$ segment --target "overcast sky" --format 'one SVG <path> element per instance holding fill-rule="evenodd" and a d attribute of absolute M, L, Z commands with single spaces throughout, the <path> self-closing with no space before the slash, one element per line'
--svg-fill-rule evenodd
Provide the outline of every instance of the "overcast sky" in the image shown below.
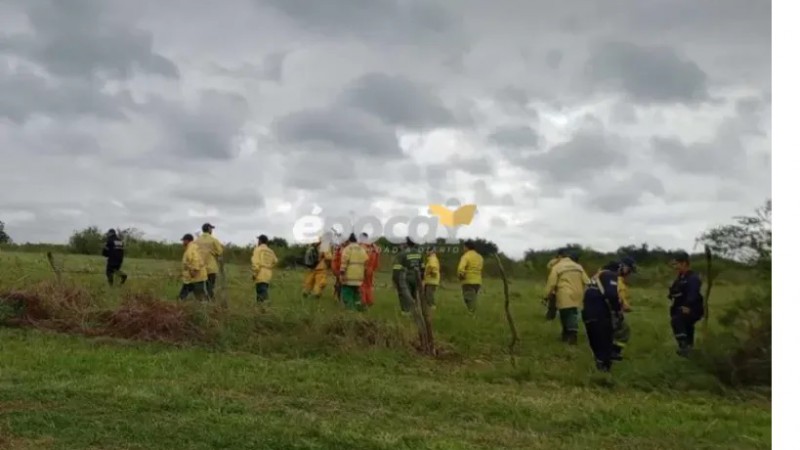
<path fill-rule="evenodd" d="M 569 0 L 561 1 L 515 0 L 173 0 L 2 0 L 0 10 L 0 218 L 15 241 L 64 242 L 73 230 L 94 224 L 102 228 L 135 226 L 152 238 L 175 240 L 209 220 L 223 241 L 246 243 L 262 232 L 291 239 L 294 221 L 319 207 L 323 216 L 347 214 L 389 216 L 425 213 L 426 205 L 452 199 L 479 205 L 474 223 L 459 230 L 459 237 L 482 236 L 497 242 L 506 253 L 519 257 L 523 250 L 577 242 L 608 250 L 632 243 L 691 248 L 695 237 L 707 227 L 750 212 L 771 195 L 771 6 L 767 0 Z"/>

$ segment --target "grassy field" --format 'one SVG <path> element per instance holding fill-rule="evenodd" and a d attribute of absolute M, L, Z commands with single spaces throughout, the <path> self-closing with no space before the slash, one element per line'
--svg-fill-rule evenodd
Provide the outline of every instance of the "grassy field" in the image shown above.
<path fill-rule="evenodd" d="M 727 389 L 693 362 L 676 357 L 668 320 L 664 286 L 638 286 L 633 278 L 631 293 L 635 311 L 626 316 L 634 331 L 625 361 L 615 366 L 610 376 L 597 374 L 583 333 L 577 348 L 562 345 L 557 322 L 544 322 L 540 280 L 511 280 L 512 306 L 521 340 L 516 349 L 516 367 L 512 367 L 507 348 L 510 336 L 503 312 L 502 283 L 488 279 L 475 318 L 466 313 L 456 284 L 442 287 L 433 323 L 437 339 L 447 354 L 438 360 L 418 356 L 407 342 L 414 334 L 412 319 L 400 315 L 397 300 L 386 275 L 379 277 L 376 306 L 364 314 L 342 312 L 328 291 L 321 301 L 300 298 L 301 272 L 280 272 L 272 282 L 273 306 L 266 312 L 256 307 L 249 277 L 242 267 L 229 266 L 227 287 L 231 305 L 213 342 L 173 344 L 137 342 L 22 328 L 0 328 L 0 448 L 104 449 L 387 448 L 770 448 L 770 392 Z M 178 293 L 177 262 L 126 260 L 131 279 L 122 289 L 105 286 L 102 258 L 58 255 L 57 259 L 68 272 L 64 280 L 84 285 L 97 307 L 112 307 L 130 293 L 147 291 L 170 300 Z M 54 278 L 43 255 L 0 253 L 0 292 L 25 288 L 37 282 Z M 739 286 L 720 283 L 711 297 L 716 311 L 738 295 Z M 363 339 L 365 333 L 382 339 Z"/>

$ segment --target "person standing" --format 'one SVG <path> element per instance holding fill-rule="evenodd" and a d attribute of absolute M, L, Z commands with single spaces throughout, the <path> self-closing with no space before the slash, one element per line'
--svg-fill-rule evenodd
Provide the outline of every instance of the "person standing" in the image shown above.
<path fill-rule="evenodd" d="M 435 309 L 435 294 L 440 282 L 440 265 L 436 251 L 435 245 L 430 245 L 427 250 L 427 258 L 424 267 L 424 271 L 423 288 L 424 298 L 429 308 Z"/>
<path fill-rule="evenodd" d="M 367 251 L 358 243 L 355 234 L 351 234 L 346 245 L 343 249 L 341 255 L 341 266 L 340 270 L 341 290 L 341 297 L 345 307 L 349 310 L 362 310 L 363 306 L 360 296 L 360 289 L 365 277 L 365 269 L 368 259 Z"/>
<path fill-rule="evenodd" d="M 627 320 L 624 320 L 624 314 L 630 311 L 629 298 L 627 283 L 627 278 L 633 273 L 638 272 L 634 259 L 629 257 L 625 257 L 621 259 L 620 264 L 617 290 L 621 308 L 620 315 L 614 319 L 614 334 L 612 352 L 612 360 L 619 361 L 623 360 L 622 353 L 629 341 L 631 332 L 630 327 Z"/>
<path fill-rule="evenodd" d="M 109 286 L 113 286 L 115 276 L 119 276 L 121 285 L 125 283 L 128 277 L 126 273 L 121 270 L 122 265 L 124 258 L 124 242 L 114 229 L 109 229 L 106 235 L 106 242 L 101 254 L 107 258 L 106 267 L 106 276 Z"/>
<path fill-rule="evenodd" d="M 197 244 L 207 270 L 206 292 L 210 299 L 214 299 L 214 295 L 216 281 L 219 270 L 219 261 L 223 254 L 224 248 L 218 239 L 212 234 L 215 226 L 205 222 L 201 227 L 202 233 L 197 239 Z"/>
<path fill-rule="evenodd" d="M 317 298 L 321 298 L 322 292 L 326 285 L 329 258 L 326 252 L 322 250 L 321 241 L 317 241 L 309 246 L 304 257 L 304 263 L 309 269 L 305 276 L 302 294 L 305 297 L 312 295 Z"/>
<path fill-rule="evenodd" d="M 570 254 L 560 258 L 551 269 L 547 281 L 544 291 L 546 299 L 555 297 L 555 307 L 560 318 L 562 329 L 562 341 L 576 346 L 579 326 L 579 309 L 584 297 L 584 289 L 590 281 L 582 266 L 576 260 L 578 254 Z"/>
<path fill-rule="evenodd" d="M 393 259 L 392 272 L 392 281 L 396 291 L 401 311 L 402 314 L 406 315 L 411 313 L 413 303 L 407 303 L 411 295 L 406 292 L 408 287 L 405 281 L 405 269 L 402 262 L 402 257 L 406 247 L 402 244 L 395 247 L 396 252 Z"/>
<path fill-rule="evenodd" d="M 614 326 L 614 320 L 621 320 L 621 306 L 618 295 L 618 281 L 620 266 L 619 262 L 610 262 L 603 267 L 590 281 L 583 294 L 583 306 L 582 315 L 589 343 L 593 353 L 597 369 L 604 372 L 610 371 L 612 365 Z"/>
<path fill-rule="evenodd" d="M 701 278 L 691 269 L 690 258 L 687 252 L 681 250 L 674 257 L 672 262 L 677 273 L 677 277 L 669 289 L 668 297 L 672 302 L 670 309 L 671 325 L 678 347 L 677 354 L 687 358 L 694 345 L 695 325 L 704 315 L 704 299 L 701 293 Z"/>
<path fill-rule="evenodd" d="M 483 257 L 475 250 L 475 245 L 473 241 L 467 240 L 464 244 L 465 251 L 460 259 L 457 270 L 457 275 L 462 285 L 462 293 L 464 302 L 468 310 L 472 313 L 476 311 L 478 296 L 482 282 Z"/>
<path fill-rule="evenodd" d="M 251 259 L 251 264 L 252 278 L 255 284 L 256 298 L 257 303 L 261 304 L 265 302 L 269 305 L 269 287 L 273 274 L 273 270 L 278 261 L 277 257 L 273 250 L 268 245 L 268 240 L 267 236 L 262 234 L 257 237 L 257 244 L 253 252 Z"/>
<path fill-rule="evenodd" d="M 182 241 L 184 247 L 184 251 L 182 259 L 182 279 L 183 285 L 178 297 L 181 300 L 185 300 L 191 292 L 197 300 L 207 300 L 208 298 L 205 290 L 205 286 L 207 279 L 207 275 L 205 266 L 197 244 L 192 235 L 187 233 L 183 236 Z"/>
<path fill-rule="evenodd" d="M 403 271 L 403 275 L 400 280 L 401 292 L 404 297 L 403 302 L 404 309 L 407 307 L 409 312 L 415 308 L 416 300 L 420 294 L 422 278 L 422 263 L 423 257 L 416 243 L 407 237 L 405 248 L 400 254 L 398 260 L 402 267 Z"/>
<path fill-rule="evenodd" d="M 368 259 L 365 269 L 365 276 L 364 281 L 361 287 L 361 297 L 363 302 L 366 307 L 370 307 L 374 302 L 374 278 L 379 266 L 379 248 L 373 243 L 368 242 L 368 233 L 361 233 L 360 237 L 361 239 L 360 245 L 367 251 Z"/>

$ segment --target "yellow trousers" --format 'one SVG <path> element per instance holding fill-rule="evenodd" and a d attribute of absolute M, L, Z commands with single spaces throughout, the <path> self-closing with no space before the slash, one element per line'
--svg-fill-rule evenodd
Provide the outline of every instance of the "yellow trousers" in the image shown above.
<path fill-rule="evenodd" d="M 312 270 L 307 273 L 304 280 L 303 291 L 304 295 L 310 293 L 318 297 L 320 296 L 323 289 L 325 288 L 327 280 L 327 275 L 326 270 Z"/>

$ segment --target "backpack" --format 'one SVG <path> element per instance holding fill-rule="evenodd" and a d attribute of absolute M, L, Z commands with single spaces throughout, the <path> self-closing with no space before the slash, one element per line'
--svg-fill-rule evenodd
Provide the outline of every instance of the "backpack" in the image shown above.
<path fill-rule="evenodd" d="M 317 246 L 310 246 L 306 251 L 304 257 L 304 265 L 309 268 L 315 268 L 319 261 L 319 252 Z"/>

